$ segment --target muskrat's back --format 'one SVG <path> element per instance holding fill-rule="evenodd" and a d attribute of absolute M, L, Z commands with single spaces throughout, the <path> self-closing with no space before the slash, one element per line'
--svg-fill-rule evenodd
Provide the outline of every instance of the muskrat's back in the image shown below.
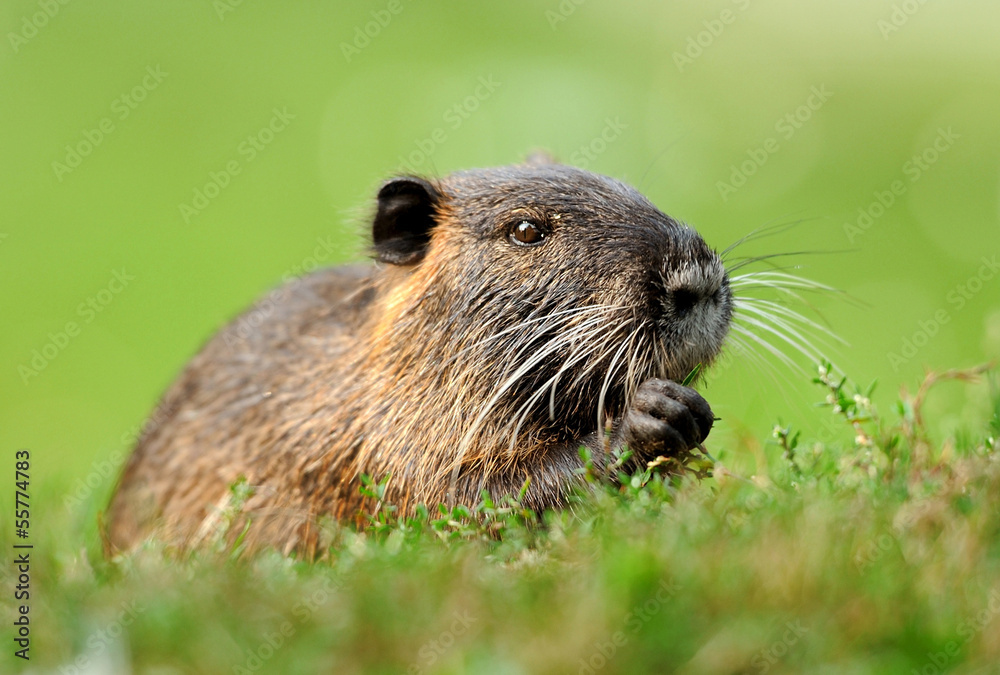
<path fill-rule="evenodd" d="M 245 507 L 266 531 L 254 532 L 257 539 L 272 540 L 302 526 L 312 512 L 309 478 L 317 469 L 308 465 L 310 454 L 300 454 L 303 446 L 313 446 L 320 430 L 308 423 L 331 412 L 323 408 L 337 404 L 328 398 L 356 342 L 356 334 L 364 322 L 364 310 L 373 297 L 372 265 L 355 265 L 319 270 L 282 286 L 263 298 L 210 340 L 167 391 L 140 438 L 122 476 L 120 486 L 111 503 L 109 538 L 118 549 L 130 546 L 149 535 L 155 522 L 161 539 L 191 547 L 214 536 L 232 484 L 243 476 L 256 492 Z"/>

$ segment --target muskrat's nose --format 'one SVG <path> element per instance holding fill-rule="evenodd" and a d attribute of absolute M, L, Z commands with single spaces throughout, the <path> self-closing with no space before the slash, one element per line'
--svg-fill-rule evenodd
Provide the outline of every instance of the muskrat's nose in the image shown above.
<path fill-rule="evenodd" d="M 702 299 L 701 295 L 696 290 L 686 287 L 681 287 L 670 291 L 671 300 L 673 305 L 674 313 L 679 317 L 685 317 Z"/>
<path fill-rule="evenodd" d="M 716 275 L 710 274 L 686 274 L 680 284 L 668 286 L 666 294 L 668 305 L 676 317 L 684 318 L 701 305 L 717 306 L 723 300 L 722 285 L 722 279 Z"/>
<path fill-rule="evenodd" d="M 710 312 L 721 310 L 725 313 L 729 295 L 727 276 L 719 256 L 707 246 L 702 239 L 689 230 L 689 235 L 684 241 L 677 243 L 664 259 L 661 271 L 664 309 L 667 315 L 682 319 L 700 311 Z"/>

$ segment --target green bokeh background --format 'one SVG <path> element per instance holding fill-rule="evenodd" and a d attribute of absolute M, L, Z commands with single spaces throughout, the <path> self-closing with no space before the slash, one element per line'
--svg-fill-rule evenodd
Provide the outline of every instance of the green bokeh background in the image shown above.
<path fill-rule="evenodd" d="M 1000 276 L 984 282 L 961 309 L 947 297 L 1000 251 L 1000 40 L 1000 4 L 892 2 L 571 2 L 439 3 L 402 1 L 395 15 L 377 2 L 70 2 L 42 20 L 44 3 L 11 0 L 0 5 L 0 154 L 0 322 L 0 449 L 31 448 L 36 479 L 57 490 L 125 448 L 122 438 L 140 423 L 184 363 L 219 326 L 288 273 L 308 264 L 320 238 L 335 242 L 328 264 L 363 257 L 365 218 L 374 189 L 422 145 L 431 150 L 413 168 L 433 176 L 464 168 L 512 163 L 536 147 L 636 184 L 663 210 L 694 225 L 719 250 L 761 225 L 806 219 L 788 232 L 746 246 L 748 254 L 807 250 L 833 253 L 794 257 L 802 273 L 849 293 L 817 297 L 814 304 L 828 324 L 850 344 L 830 356 L 859 382 L 879 378 L 884 402 L 900 383 L 916 384 L 924 369 L 966 366 L 1000 356 Z M 804 377 L 778 365 L 779 375 L 738 362 L 723 367 L 705 390 L 722 421 L 711 440 L 724 449 L 737 432 L 764 438 L 776 420 L 814 426 L 808 407 L 817 398 Z M 722 199 L 718 184 L 771 137 L 779 146 L 738 191 Z M 844 227 L 898 179 L 906 192 L 852 242 Z M 233 159 L 242 170 L 187 223 L 179 209 Z M 18 371 L 72 320 L 81 331 L 27 384 Z M 107 117 L 114 127 L 76 169 L 59 176 L 53 166 Z M 985 403 L 955 387 L 930 401 L 936 413 L 956 423 Z M 239 144 L 269 123 L 276 108 L 295 116 L 250 162 Z M 958 137 L 914 183 L 904 167 L 933 143 L 941 128 Z M 775 124 L 807 102 L 813 86 L 833 94 L 787 139 Z M 88 323 L 79 306 L 108 287 L 116 269 L 135 279 Z M 888 359 L 943 309 L 949 320 L 902 366 Z M 149 67 L 166 74 L 122 120 L 120 98 L 141 85 Z M 603 149 L 596 142 L 610 120 L 622 129 Z M 348 58 L 344 50 L 367 26 L 373 36 Z M 481 77 L 500 83 L 489 95 L 473 100 Z M 457 104 L 475 108 L 457 125 L 447 113 Z M 34 14 L 41 28 L 24 30 Z"/>

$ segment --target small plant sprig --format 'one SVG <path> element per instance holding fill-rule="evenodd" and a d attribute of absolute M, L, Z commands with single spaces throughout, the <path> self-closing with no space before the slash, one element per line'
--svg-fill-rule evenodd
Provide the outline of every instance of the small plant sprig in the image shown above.
<path fill-rule="evenodd" d="M 683 475 L 688 474 L 699 480 L 712 477 L 715 466 L 714 458 L 699 444 L 700 454 L 689 452 L 673 456 L 659 456 L 647 463 L 647 469 L 653 473 L 668 475 Z"/>
<path fill-rule="evenodd" d="M 863 390 L 855 385 L 853 395 L 846 391 L 848 379 L 845 375 L 837 381 L 832 372 L 833 368 L 829 361 L 822 361 L 817 368 L 818 375 L 811 381 L 826 388 L 828 392 L 825 400 L 817 405 L 822 406 L 831 406 L 833 414 L 840 414 L 855 432 L 855 445 L 870 448 L 874 445 L 874 440 L 869 431 L 865 429 L 864 424 L 873 423 L 877 428 L 879 419 L 870 397 L 877 386 L 877 380 L 872 382 L 867 388 Z"/>
<path fill-rule="evenodd" d="M 376 501 L 371 513 L 364 512 L 360 514 L 361 529 L 377 536 L 388 536 L 399 531 L 405 537 L 416 540 L 425 532 L 433 532 L 443 541 L 462 540 L 496 540 L 514 527 L 529 529 L 538 524 L 538 517 L 533 510 L 524 505 L 525 496 L 530 485 L 530 480 L 526 480 L 517 495 L 507 495 L 497 503 L 486 490 L 482 491 L 480 500 L 473 506 L 458 504 L 450 507 L 441 503 L 433 510 L 422 504 L 415 506 L 412 515 L 400 515 L 397 506 L 386 501 L 386 491 L 391 479 L 389 475 L 376 482 L 371 476 L 362 473 L 359 491 L 364 497 Z"/>
<path fill-rule="evenodd" d="M 626 448 L 621 448 L 611 451 L 611 462 L 599 467 L 594 461 L 592 453 L 588 447 L 582 445 L 579 450 L 579 455 L 583 463 L 582 467 L 575 471 L 589 484 L 612 484 L 615 478 L 621 476 L 626 465 L 633 453 Z"/>
<path fill-rule="evenodd" d="M 826 400 L 818 405 L 831 407 L 833 413 L 842 417 L 851 427 L 855 434 L 855 446 L 864 451 L 847 462 L 864 470 L 873 478 L 879 474 L 883 480 L 889 480 L 898 475 L 911 475 L 915 471 L 936 470 L 940 467 L 933 451 L 934 444 L 929 440 L 922 413 L 924 403 L 931 390 L 942 381 L 974 382 L 993 368 L 993 363 L 967 369 L 954 369 L 940 372 L 928 371 L 914 395 L 905 386 L 901 387 L 896 407 L 899 418 L 891 423 L 880 418 L 870 398 L 876 383 L 863 390 L 853 385 L 853 394 L 849 391 L 847 378 L 833 376 L 830 362 L 821 362 L 818 367 L 818 376 L 812 380 L 827 390 Z M 995 434 L 985 440 L 985 445 L 992 448 L 995 444 Z M 775 428 L 775 437 L 780 439 L 783 430 Z M 1000 413 L 1000 401 L 993 400 Z"/>
<path fill-rule="evenodd" d="M 801 475 L 801 469 L 798 464 L 795 456 L 795 452 L 799 442 L 801 431 L 792 432 L 791 426 L 782 426 L 779 420 L 779 424 L 775 425 L 772 432 L 772 436 L 783 451 L 783 457 L 789 464 L 796 475 Z"/>
<path fill-rule="evenodd" d="M 634 454 L 626 448 L 612 450 L 610 446 L 611 431 L 610 426 L 605 431 L 605 447 L 611 461 L 599 467 L 594 461 L 590 450 L 586 447 L 581 447 L 579 453 L 584 466 L 576 471 L 590 485 L 600 484 L 608 486 L 613 490 L 624 489 L 628 486 L 635 489 L 643 488 L 655 474 L 667 477 L 676 477 L 690 475 L 700 480 L 711 476 L 715 466 L 715 460 L 700 442 L 697 447 L 701 454 L 690 451 L 681 452 L 669 456 L 661 455 L 649 461 L 633 473 L 628 473 L 627 467 Z M 681 382 L 681 386 L 690 386 L 698 377 L 703 369 L 702 364 L 697 364 Z"/>
<path fill-rule="evenodd" d="M 684 457 L 678 457 L 676 462 L 675 473 L 690 473 L 700 480 L 707 477 L 711 477 L 715 464 L 715 458 L 708 452 L 703 443 L 698 443 L 697 448 L 702 452 L 701 456 L 690 454 Z M 701 374 L 704 368 L 702 363 L 698 363 L 682 381 L 682 386 L 691 386 Z M 647 464 L 648 468 L 655 469 L 660 466 L 665 466 L 669 464 L 669 459 L 661 456 Z M 714 421 L 718 422 L 721 418 L 715 417 Z"/>
<path fill-rule="evenodd" d="M 377 482 L 367 474 L 361 474 L 359 492 L 362 496 L 375 501 L 375 506 L 370 513 L 364 514 L 372 525 L 385 525 L 393 521 L 396 510 L 396 505 L 385 503 L 385 495 L 391 479 L 390 473 Z"/>
<path fill-rule="evenodd" d="M 1000 450 L 1000 375 L 994 374 L 990 379 L 990 392 L 992 404 L 992 415 L 988 425 L 989 435 L 987 441 L 994 450 Z"/>
<path fill-rule="evenodd" d="M 242 529 L 232 542 L 228 542 L 227 538 L 234 524 L 243 513 L 246 504 L 256 491 L 255 487 L 250 485 L 246 477 L 242 475 L 230 484 L 226 502 L 219 511 L 217 526 L 213 536 L 215 550 L 219 553 L 228 553 L 229 557 L 234 560 L 241 556 L 245 547 L 245 538 L 251 526 L 251 519 L 247 515 Z"/>
<path fill-rule="evenodd" d="M 923 405 L 930 390 L 937 384 L 943 381 L 975 382 L 982 375 L 990 371 L 995 367 L 996 363 L 989 363 L 967 369 L 953 369 L 941 372 L 928 371 L 920 385 L 915 395 L 911 395 L 905 386 L 900 387 L 900 398 L 898 406 L 898 410 L 902 420 L 903 432 L 912 445 L 925 441 L 926 432 L 922 414 Z M 1000 404 L 994 396 L 995 407 L 994 418 L 991 422 L 992 427 L 1000 426 Z"/>

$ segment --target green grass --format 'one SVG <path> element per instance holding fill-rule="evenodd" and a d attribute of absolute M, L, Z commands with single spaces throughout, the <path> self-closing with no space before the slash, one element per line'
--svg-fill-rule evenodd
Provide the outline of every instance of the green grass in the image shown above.
<path fill-rule="evenodd" d="M 604 672 L 770 673 L 793 672 L 910 673 L 973 672 L 1000 661 L 1000 558 L 1000 388 L 980 369 L 931 375 L 914 395 L 903 392 L 892 414 L 878 414 L 866 394 L 820 369 L 817 415 L 837 421 L 822 443 L 778 424 L 767 443 L 708 448 L 717 459 L 713 478 L 665 474 L 657 467 L 611 480 L 590 470 L 572 508 L 537 515 L 519 506 L 516 496 L 399 519 L 387 503 L 362 530 L 326 523 L 329 554 L 310 564 L 266 553 L 251 557 L 224 546 L 186 556 L 166 555 L 155 547 L 112 561 L 102 559 L 94 510 L 99 502 L 67 512 L 51 493 L 35 496 L 47 527 L 32 534 L 32 664 L 38 672 L 234 673 L 386 673 L 413 672 L 533 673 Z M 922 415 L 923 403 L 941 380 L 957 380 L 992 404 L 979 426 L 945 437 Z M 0 671 L 20 668 L 8 645 L 0 657 Z M 369 479 L 362 488 L 377 498 L 382 485 Z M 11 532 L 3 527 L 2 546 L 10 551 Z M 10 616 L 10 593 L 3 593 L 4 616 Z M 11 581 L 11 567 L 3 566 L 5 589 Z M 74 659 L 96 670 L 69 668 Z"/>

